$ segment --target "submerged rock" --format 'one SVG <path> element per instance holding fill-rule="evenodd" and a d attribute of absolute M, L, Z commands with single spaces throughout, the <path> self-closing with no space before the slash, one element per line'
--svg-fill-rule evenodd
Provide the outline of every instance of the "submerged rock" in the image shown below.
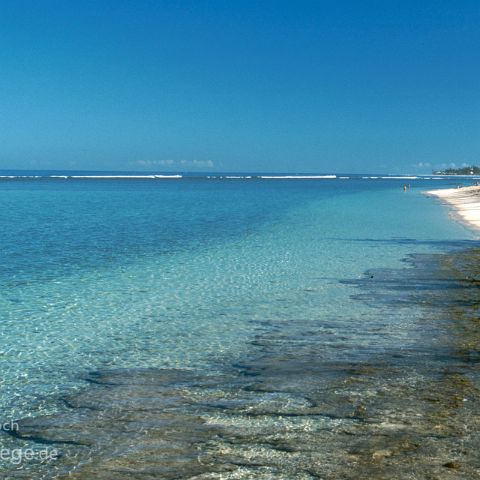
<path fill-rule="evenodd" d="M 478 321 L 479 290 L 476 283 L 464 279 L 478 276 L 464 273 L 475 266 L 459 253 L 457 261 L 444 256 L 411 259 L 415 267 L 397 271 L 381 271 L 358 282 L 358 299 L 384 306 L 407 308 L 412 302 L 423 306 L 426 337 L 433 327 L 438 334 L 427 348 L 423 345 L 396 348 L 355 362 L 329 361 L 324 356 L 324 345 L 310 329 L 304 339 L 285 339 L 281 328 L 255 339 L 257 356 L 226 368 L 224 376 L 212 376 L 185 370 L 136 369 L 94 372 L 88 377 L 89 387 L 64 399 L 65 409 L 56 415 L 19 420 L 19 429 L 12 433 L 18 440 L 58 448 L 61 455 L 53 463 L 29 465 L 5 473 L 4 478 L 129 480 L 134 479 L 316 479 L 400 479 L 423 478 L 450 479 L 461 469 L 462 478 L 471 479 L 480 477 L 480 383 L 478 371 L 480 336 Z"/>

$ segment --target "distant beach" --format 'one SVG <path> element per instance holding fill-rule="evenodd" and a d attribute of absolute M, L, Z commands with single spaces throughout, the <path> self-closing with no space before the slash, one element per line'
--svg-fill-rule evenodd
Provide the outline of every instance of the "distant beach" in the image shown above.
<path fill-rule="evenodd" d="M 426 191 L 425 194 L 431 196 L 437 197 L 450 205 L 454 207 L 456 213 L 464 223 L 478 231 L 480 231 L 480 186 L 470 186 L 468 187 L 446 189 L 438 189 Z"/>

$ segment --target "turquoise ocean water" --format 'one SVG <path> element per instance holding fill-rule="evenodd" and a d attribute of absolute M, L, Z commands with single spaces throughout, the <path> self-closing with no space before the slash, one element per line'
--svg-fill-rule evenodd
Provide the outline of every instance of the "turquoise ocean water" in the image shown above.
<path fill-rule="evenodd" d="M 321 354 L 327 361 L 363 361 L 399 345 L 421 349 L 433 332 L 424 330 L 413 312 L 393 318 L 372 313 L 371 306 L 354 300 L 355 286 L 343 281 L 361 278 L 366 270 L 374 268 L 398 268 L 408 254 L 446 252 L 475 240 L 475 234 L 449 218 L 447 209 L 421 191 L 455 185 L 455 180 L 363 178 L 357 175 L 342 179 L 281 179 L 184 176 L 176 179 L 106 179 L 4 178 L 0 180 L 0 366 L 0 411 L 4 420 L 54 413 L 59 407 L 55 399 L 63 393 L 85 387 L 84 375 L 95 370 L 142 367 L 187 369 L 214 376 L 253 356 L 252 345 L 260 327 L 265 336 L 281 327 L 286 341 L 314 329 Z M 409 182 L 412 188 L 404 193 L 402 185 Z"/>

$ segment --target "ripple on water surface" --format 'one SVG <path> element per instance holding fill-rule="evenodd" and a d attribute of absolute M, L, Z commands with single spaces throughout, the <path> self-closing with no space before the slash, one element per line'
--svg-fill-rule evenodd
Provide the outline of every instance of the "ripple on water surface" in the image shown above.
<path fill-rule="evenodd" d="M 403 318 L 420 308 L 422 316 L 415 316 L 418 329 L 424 332 L 423 340 L 417 344 L 401 345 L 355 361 L 325 357 L 324 333 L 311 328 L 291 343 L 283 328 L 257 331 L 251 357 L 233 365 L 226 365 L 215 374 L 177 369 L 129 369 L 99 371 L 88 376 L 89 387 L 63 398 L 67 408 L 60 414 L 21 420 L 17 434 L 17 442 L 42 442 L 57 446 L 64 455 L 51 466 L 31 466 L 37 478 L 50 478 L 54 470 L 59 478 L 98 479 L 163 478 L 228 479 L 278 478 L 282 479 L 337 478 L 476 478 L 480 471 L 479 386 L 478 366 L 480 343 L 477 306 L 480 300 L 478 291 L 480 250 L 451 254 L 411 256 L 407 268 L 370 271 L 354 283 L 359 304 L 366 300 L 385 322 Z M 348 350 L 348 343 L 338 348 Z"/>

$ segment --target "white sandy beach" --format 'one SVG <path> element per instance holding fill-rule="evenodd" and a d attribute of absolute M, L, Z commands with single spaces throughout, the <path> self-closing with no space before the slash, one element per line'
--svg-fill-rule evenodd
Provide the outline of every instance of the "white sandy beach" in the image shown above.
<path fill-rule="evenodd" d="M 472 186 L 470 187 L 466 187 L 450 189 L 438 189 L 424 192 L 425 194 L 437 197 L 446 203 L 453 206 L 460 219 L 480 232 L 480 186 Z"/>

